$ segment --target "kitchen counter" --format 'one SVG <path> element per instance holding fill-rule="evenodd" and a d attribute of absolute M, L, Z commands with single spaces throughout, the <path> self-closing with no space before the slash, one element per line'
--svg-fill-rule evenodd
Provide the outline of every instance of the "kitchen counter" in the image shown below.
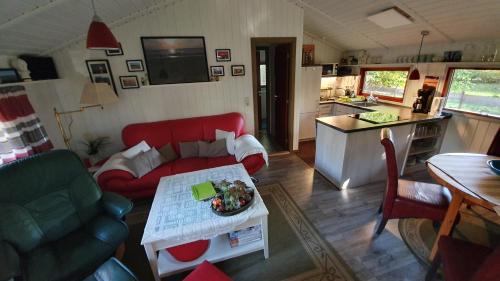
<path fill-rule="evenodd" d="M 395 154 L 398 166 L 398 171 L 403 171 L 407 156 L 410 150 L 417 126 L 421 126 L 425 123 L 433 123 L 440 124 L 447 121 L 445 116 L 436 117 L 418 113 L 413 113 L 411 108 L 396 105 L 380 103 L 376 105 L 365 106 L 339 101 L 323 101 L 322 104 L 334 104 L 334 116 L 316 118 L 316 146 L 315 169 L 340 189 L 344 189 L 361 186 L 371 183 L 385 180 L 387 175 L 384 149 L 380 142 L 380 128 L 391 127 L 395 149 Z M 347 105 L 358 109 L 349 112 L 378 112 L 389 113 L 401 117 L 398 121 L 383 123 L 374 123 L 351 117 L 358 114 L 338 115 L 339 109 L 345 109 Z M 341 114 L 350 110 L 340 110 Z M 336 105 L 340 108 L 335 109 Z"/>
<path fill-rule="evenodd" d="M 432 116 L 422 113 L 413 113 L 412 108 L 389 104 L 377 103 L 379 104 L 366 107 L 350 103 L 331 100 L 326 101 L 321 101 L 320 104 L 338 104 L 366 110 L 367 111 L 376 111 L 394 114 L 400 117 L 399 121 L 377 124 L 351 117 L 350 115 L 334 116 L 322 117 L 316 118 L 316 122 L 320 123 L 345 133 L 384 128 L 385 127 L 390 127 L 410 124 L 415 123 L 434 121 L 440 120 L 446 118 L 446 116 Z"/>

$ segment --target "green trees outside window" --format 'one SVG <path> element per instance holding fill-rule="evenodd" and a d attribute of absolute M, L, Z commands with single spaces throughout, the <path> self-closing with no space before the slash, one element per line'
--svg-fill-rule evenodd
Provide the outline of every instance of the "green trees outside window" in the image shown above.
<path fill-rule="evenodd" d="M 500 69 L 452 69 L 449 78 L 449 83 L 447 95 L 447 100 L 445 108 L 454 109 L 488 115 L 500 116 Z"/>

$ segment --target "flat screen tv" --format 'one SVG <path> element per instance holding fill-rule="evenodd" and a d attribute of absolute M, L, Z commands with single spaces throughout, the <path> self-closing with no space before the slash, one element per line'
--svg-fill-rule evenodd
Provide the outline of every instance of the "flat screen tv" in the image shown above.
<path fill-rule="evenodd" d="M 204 37 L 141 37 L 142 44 L 149 82 L 151 85 L 168 84 L 182 83 L 205 82 L 209 81 L 208 67 Z"/>

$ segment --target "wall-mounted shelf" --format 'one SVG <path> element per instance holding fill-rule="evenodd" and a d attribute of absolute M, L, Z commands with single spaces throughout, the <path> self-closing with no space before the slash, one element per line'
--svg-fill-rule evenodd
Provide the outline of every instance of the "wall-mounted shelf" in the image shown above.
<path fill-rule="evenodd" d="M 52 79 L 42 80 L 32 81 L 18 82 L 12 83 L 0 84 L 0 87 L 5 86 L 25 85 L 28 85 L 37 84 L 49 82 L 61 80 L 60 78 L 56 79 Z"/>
<path fill-rule="evenodd" d="M 500 61 L 495 61 L 497 62 L 420 62 L 417 64 L 422 65 L 428 64 L 435 65 L 443 64 L 445 65 L 455 67 L 462 67 L 460 66 L 467 67 L 467 66 L 474 67 L 482 67 L 480 66 L 489 67 L 493 67 L 497 66 L 500 67 Z M 390 66 L 396 67 L 416 65 L 416 62 L 406 62 L 404 63 L 391 63 L 371 64 L 367 64 L 345 65 L 339 65 L 340 68 L 340 66 L 351 67 L 392 67 Z"/>

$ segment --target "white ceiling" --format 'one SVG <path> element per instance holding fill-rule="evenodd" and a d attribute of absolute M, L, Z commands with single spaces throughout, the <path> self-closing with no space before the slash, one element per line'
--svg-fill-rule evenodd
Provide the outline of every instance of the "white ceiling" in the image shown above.
<path fill-rule="evenodd" d="M 429 30 L 430 34 L 426 39 L 426 43 L 449 43 L 461 41 L 468 41 L 486 39 L 500 39 L 500 0 L 353 0 L 349 1 L 341 0 L 290 0 L 304 8 L 304 30 L 326 40 L 342 49 L 365 49 L 419 44 L 420 38 L 420 31 Z M 387 29 L 382 28 L 367 20 L 367 16 L 394 6 L 401 8 L 414 19 L 414 23 L 409 25 Z"/>
<path fill-rule="evenodd" d="M 482 39 L 500 39 L 500 0 L 326 0 L 289 0 L 304 8 L 304 31 L 317 37 L 323 38 L 331 44 L 345 50 L 414 45 L 419 43 L 421 30 L 427 29 L 432 32 L 426 39 L 426 43 L 441 43 Z M 0 0 L 0 55 L 14 55 L 24 53 L 43 53 L 83 37 L 87 31 L 93 13 L 90 0 Z M 95 0 L 98 13 L 107 24 L 116 24 L 145 10 L 171 1 L 173 0 Z M 384 29 L 367 20 L 367 16 L 396 5 L 413 17 L 414 23 L 406 26 Z"/>
<path fill-rule="evenodd" d="M 72 40 L 77 39 L 86 34 L 93 15 L 92 8 L 90 0 L 0 0 L 0 55 L 14 55 L 24 53 L 39 54 L 60 46 Z M 113 23 L 157 4 L 167 2 L 166 0 L 95 0 L 96 7 L 98 15 L 107 23 Z"/>

